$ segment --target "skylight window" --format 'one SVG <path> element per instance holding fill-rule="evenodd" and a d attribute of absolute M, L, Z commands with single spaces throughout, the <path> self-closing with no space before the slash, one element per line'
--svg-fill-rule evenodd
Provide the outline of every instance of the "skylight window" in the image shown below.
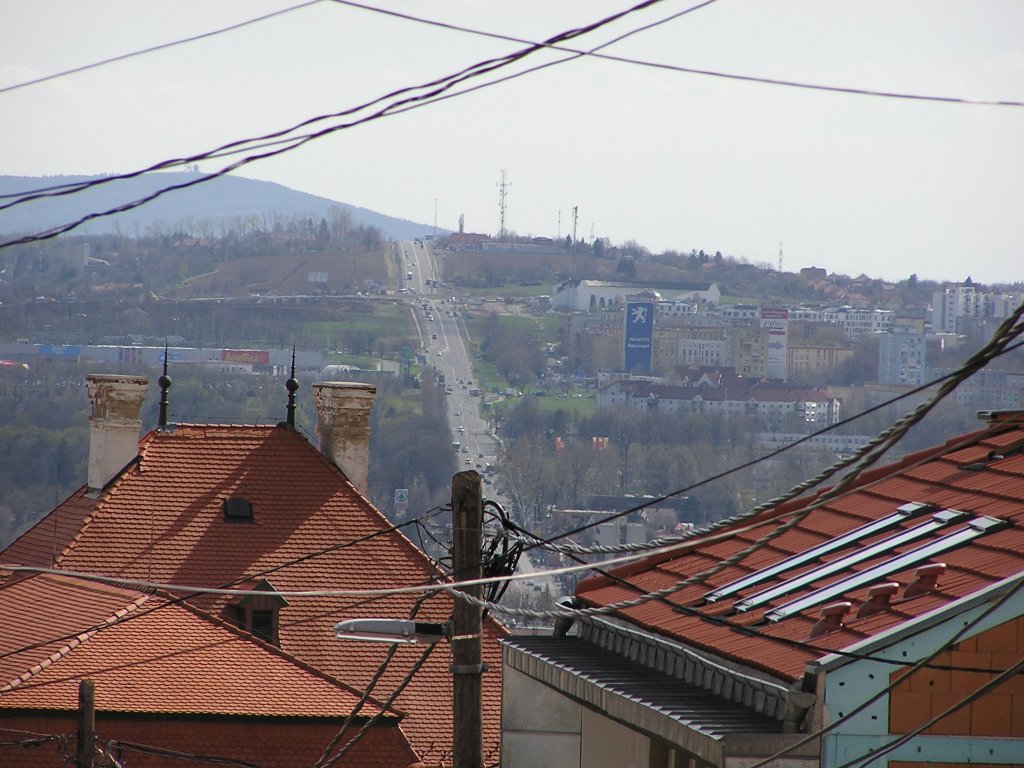
<path fill-rule="evenodd" d="M 710 592 L 703 597 L 708 602 L 713 602 L 732 595 L 807 563 L 813 562 L 830 553 L 862 541 L 876 534 L 893 528 L 908 520 L 936 509 L 935 505 L 912 502 L 898 507 L 894 513 L 856 528 L 838 537 L 829 540 Z"/>
<path fill-rule="evenodd" d="M 251 522 L 254 520 L 252 503 L 247 499 L 236 497 L 232 497 L 223 499 L 223 518 L 225 522 Z"/>
<path fill-rule="evenodd" d="M 965 517 L 966 513 L 954 510 L 944 510 L 933 515 L 931 520 L 903 531 L 866 547 L 861 548 L 843 557 L 808 571 L 802 574 L 736 603 L 735 609 L 742 612 L 766 603 L 834 574 L 848 570 L 856 564 L 873 558 L 930 534 Z"/>
<path fill-rule="evenodd" d="M 1006 526 L 1006 521 L 986 516 L 972 519 L 966 527 L 930 542 L 893 559 L 861 572 L 855 573 L 844 579 L 812 592 L 766 613 L 764 618 L 775 622 L 868 584 L 888 580 L 890 575 L 898 572 L 967 543 L 977 538 Z"/>

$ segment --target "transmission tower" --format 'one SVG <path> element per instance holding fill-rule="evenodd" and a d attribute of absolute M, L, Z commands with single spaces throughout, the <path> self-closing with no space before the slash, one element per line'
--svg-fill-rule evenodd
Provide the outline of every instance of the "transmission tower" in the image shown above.
<path fill-rule="evenodd" d="M 508 189 L 512 183 L 506 181 L 506 171 L 502 168 L 500 181 L 497 185 L 499 188 L 499 215 L 500 219 L 499 234 L 499 239 L 503 239 L 506 234 L 506 229 L 505 224 L 507 203 Z"/>
<path fill-rule="evenodd" d="M 780 241 L 779 247 L 778 268 L 778 272 L 781 274 L 783 270 L 783 245 Z"/>

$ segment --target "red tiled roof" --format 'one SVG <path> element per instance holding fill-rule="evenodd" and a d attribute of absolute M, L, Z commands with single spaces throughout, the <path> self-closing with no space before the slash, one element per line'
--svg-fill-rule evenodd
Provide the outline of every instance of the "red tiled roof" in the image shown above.
<path fill-rule="evenodd" d="M 1024 448 L 1024 426 L 1004 420 L 935 448 L 908 456 L 901 462 L 865 472 L 855 487 L 810 513 L 796 527 L 780 535 L 769 545 L 700 584 L 685 588 L 666 601 L 654 601 L 621 613 L 638 626 L 792 681 L 802 676 L 805 663 L 940 607 L 1024 570 L 1024 454 L 1011 452 Z M 858 606 L 867 599 L 867 584 L 825 601 L 848 600 L 854 604 L 843 629 L 808 642 L 810 629 L 819 617 L 820 604 L 773 623 L 764 619 L 766 611 L 867 568 L 884 563 L 904 552 L 966 527 L 962 521 L 916 542 L 892 550 L 741 614 L 732 609 L 736 601 L 779 583 L 820 563 L 806 564 L 711 604 L 703 599 L 708 592 L 895 511 L 900 505 L 911 502 L 929 503 L 978 516 L 992 516 L 1009 525 L 924 562 L 945 562 L 949 569 L 939 578 L 937 592 L 905 600 L 897 594 L 892 610 L 863 619 L 855 619 Z M 588 606 L 606 605 L 702 572 L 736 554 L 808 505 L 820 494 L 787 503 L 731 527 L 737 532 L 719 541 L 652 558 L 611 571 L 631 587 L 602 575 L 580 582 L 576 594 Z M 903 586 L 914 580 L 916 565 L 885 575 Z M 826 556 L 821 561 L 833 561 L 850 552 L 852 547 Z M 892 531 L 864 540 L 869 544 L 894 535 Z M 929 519 L 926 515 L 901 525 L 905 529 Z"/>
<path fill-rule="evenodd" d="M 303 436 L 283 426 L 178 425 L 171 430 L 150 432 L 140 442 L 140 458 L 109 483 L 84 517 L 75 535 L 63 538 L 58 567 L 134 579 L 205 586 L 225 586 L 273 569 L 266 577 L 279 590 L 351 589 L 416 585 L 436 579 L 440 575 L 428 558 L 401 532 L 394 531 L 284 567 L 279 566 L 323 548 L 387 531 L 392 525 Z M 377 617 L 406 618 L 414 602 L 413 594 L 372 600 L 345 598 L 292 599 L 280 612 L 278 632 L 282 649 L 345 683 L 360 688 L 366 686 L 388 650 L 378 644 L 335 641 L 332 626 L 344 618 Z M 451 680 L 448 649 L 439 647 L 395 703 L 407 716 L 402 726 L 421 757 L 434 760 L 451 748 Z M 492 671 L 484 675 L 485 752 L 495 750 L 499 741 L 501 652 L 496 639 L 506 632 L 491 618 L 485 620 L 484 660 Z M 45 536 L 61 506 L 31 529 L 32 543 L 19 539 L 0 555 L 0 563 L 11 563 L 13 553 L 50 557 Z M 421 651 L 413 647 L 401 648 L 374 692 L 382 700 L 399 683 Z M 253 522 L 224 522 L 221 502 L 228 497 L 242 497 L 253 503 Z M 451 613 L 452 598 L 440 595 L 425 602 L 417 617 L 424 621 L 445 621 Z M 196 598 L 195 604 L 218 615 L 229 598 Z"/>
<path fill-rule="evenodd" d="M 9 565 L 19 565 L 50 566 L 66 544 L 77 532 L 85 518 L 93 508 L 95 500 L 84 495 L 87 489 L 83 487 L 58 506 L 55 510 L 37 522 L 14 541 L 2 552 L 2 562 Z"/>
<path fill-rule="evenodd" d="M 0 682 L 0 709 L 76 709 L 78 681 L 88 677 L 96 683 L 96 709 L 108 712 L 342 718 L 352 711 L 360 695 L 275 648 L 252 639 L 223 622 L 161 597 L 59 575 L 42 574 L 12 582 L 0 591 L 0 622 L 6 627 L 0 648 L 3 655 Z M 380 711 L 379 705 L 367 701 L 360 713 L 368 717 Z"/>

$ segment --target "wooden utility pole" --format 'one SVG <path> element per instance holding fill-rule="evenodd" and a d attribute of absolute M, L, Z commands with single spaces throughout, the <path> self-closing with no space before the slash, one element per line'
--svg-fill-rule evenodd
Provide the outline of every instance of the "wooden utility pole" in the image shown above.
<path fill-rule="evenodd" d="M 482 663 L 482 645 L 481 640 L 482 618 L 481 609 L 460 599 L 454 599 L 452 652 L 453 694 L 453 768 L 482 768 L 483 741 L 482 736 L 482 674 L 486 668 Z M 473 470 L 456 473 L 452 480 L 453 562 L 453 574 L 456 581 L 478 580 L 482 577 L 481 557 L 482 547 L 482 490 L 480 474 Z M 474 597 L 480 598 L 481 586 L 466 586 L 462 591 Z"/>
<path fill-rule="evenodd" d="M 95 752 L 95 708 L 94 683 L 90 680 L 83 680 L 79 682 L 78 697 L 77 757 L 76 762 L 76 768 L 93 768 L 93 759 Z"/>

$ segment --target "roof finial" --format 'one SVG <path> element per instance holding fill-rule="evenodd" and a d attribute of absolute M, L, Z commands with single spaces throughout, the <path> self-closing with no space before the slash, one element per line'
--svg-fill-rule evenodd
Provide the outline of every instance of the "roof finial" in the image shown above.
<path fill-rule="evenodd" d="M 172 381 L 168 374 L 168 344 L 165 339 L 165 347 L 163 359 L 163 371 L 158 381 L 161 392 L 159 407 L 158 427 L 162 429 L 167 427 L 168 391 L 172 385 Z"/>
<path fill-rule="evenodd" d="M 299 383 L 295 376 L 295 361 L 296 355 L 294 341 L 293 344 L 290 377 L 286 383 L 286 388 L 288 392 L 287 416 L 286 419 L 287 426 L 293 430 L 295 427 L 295 394 L 299 387 Z"/>

